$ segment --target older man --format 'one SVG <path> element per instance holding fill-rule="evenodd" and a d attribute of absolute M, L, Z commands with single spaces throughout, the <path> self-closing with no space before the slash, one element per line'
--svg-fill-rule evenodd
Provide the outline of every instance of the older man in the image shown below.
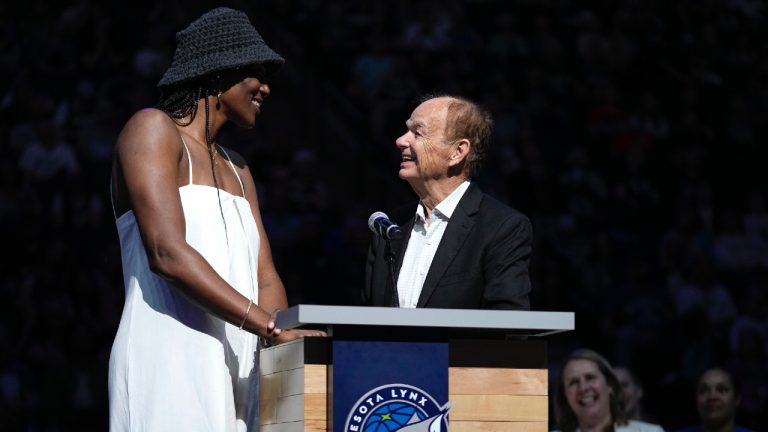
<path fill-rule="evenodd" d="M 419 198 L 418 203 L 391 213 L 393 222 L 401 226 L 405 232 L 404 238 L 387 240 L 375 235 L 370 246 L 366 268 L 366 284 L 362 293 L 362 301 L 364 305 L 382 306 L 475 309 L 529 309 L 530 282 L 528 268 L 532 247 L 532 227 L 526 216 L 483 193 L 470 179 L 477 171 L 485 155 L 492 126 L 491 115 L 471 101 L 453 95 L 427 98 L 415 109 L 406 123 L 407 131 L 395 141 L 402 158 L 398 176 L 408 182 Z"/>

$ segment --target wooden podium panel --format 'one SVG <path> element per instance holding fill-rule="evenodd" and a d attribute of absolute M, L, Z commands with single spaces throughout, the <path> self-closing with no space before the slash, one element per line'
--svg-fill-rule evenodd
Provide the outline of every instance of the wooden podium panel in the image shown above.
<path fill-rule="evenodd" d="M 448 400 L 453 404 L 448 415 L 450 432 L 546 432 L 548 427 L 548 374 L 546 356 L 546 342 L 539 337 L 574 329 L 573 313 L 511 311 L 444 310 L 298 305 L 278 315 L 278 327 L 289 328 L 324 325 L 331 338 L 306 338 L 262 350 L 260 356 L 261 380 L 260 399 L 262 432 L 318 432 L 332 430 L 333 375 L 344 372 L 333 368 L 333 339 L 388 340 L 414 341 L 437 340 L 448 343 Z"/>
<path fill-rule="evenodd" d="M 262 349 L 260 356 L 261 381 L 260 386 L 260 418 L 261 432 L 312 432 L 327 431 L 328 393 L 328 377 L 330 344 L 328 339 L 309 338 L 292 341 L 278 346 Z"/>
<path fill-rule="evenodd" d="M 449 342 L 450 355 L 449 364 L 449 399 L 453 404 L 449 418 L 450 432 L 488 431 L 523 432 L 545 432 L 548 428 L 548 376 L 545 341 L 540 340 L 453 340 Z"/>
<path fill-rule="evenodd" d="M 548 382 L 547 369 L 482 368 L 464 367 L 449 367 L 449 399 L 454 403 L 450 416 L 450 432 L 468 432 L 472 431 L 487 432 L 505 431 L 530 432 L 544 432 L 548 430 Z"/>

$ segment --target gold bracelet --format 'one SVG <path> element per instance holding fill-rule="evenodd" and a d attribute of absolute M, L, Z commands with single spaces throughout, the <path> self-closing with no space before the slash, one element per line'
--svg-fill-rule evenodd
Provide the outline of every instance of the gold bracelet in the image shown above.
<path fill-rule="evenodd" d="M 244 326 L 247 319 L 249 313 L 253 304 L 253 300 L 250 300 L 249 298 L 249 304 L 244 315 L 241 323 L 239 327 L 240 330 L 242 330 Z"/>

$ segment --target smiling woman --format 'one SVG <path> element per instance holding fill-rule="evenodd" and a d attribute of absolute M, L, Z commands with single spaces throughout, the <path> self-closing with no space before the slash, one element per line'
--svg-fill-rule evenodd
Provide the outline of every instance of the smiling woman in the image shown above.
<path fill-rule="evenodd" d="M 586 349 L 575 350 L 566 360 L 560 372 L 560 377 L 555 390 L 555 413 L 558 426 L 564 432 L 602 432 L 612 430 L 616 432 L 663 432 L 660 426 L 633 420 L 627 420 L 625 413 L 621 385 L 609 362 L 597 352 Z"/>

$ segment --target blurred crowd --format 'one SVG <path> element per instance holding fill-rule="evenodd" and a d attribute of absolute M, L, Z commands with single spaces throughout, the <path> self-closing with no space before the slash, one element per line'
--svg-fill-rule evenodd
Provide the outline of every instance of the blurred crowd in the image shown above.
<path fill-rule="evenodd" d="M 605 355 L 614 364 L 630 367 L 643 384 L 646 414 L 669 430 L 695 423 L 694 379 L 710 365 L 728 366 L 742 386 L 737 421 L 759 432 L 768 426 L 768 197 L 764 171 L 768 133 L 768 8 L 760 0 L 619 0 L 615 1 L 535 0 L 360 1 L 280 0 L 217 2 L 196 0 L 113 2 L 81 0 L 62 5 L 32 0 L 0 3 L 0 232 L 4 246 L 0 291 L 0 429 L 26 431 L 105 430 L 107 360 L 124 299 L 119 252 L 108 188 L 112 149 L 120 128 L 135 110 L 154 105 L 157 80 L 171 61 L 174 33 L 212 6 L 227 5 L 247 12 L 263 36 L 288 62 L 276 78 L 254 131 L 226 129 L 218 142 L 245 155 L 256 180 L 269 241 L 291 303 L 356 305 L 369 237 L 367 216 L 415 199 L 408 186 L 397 178 L 399 155 L 394 144 L 419 96 L 434 92 L 462 95 L 484 104 L 495 116 L 491 157 L 476 181 L 487 191 L 531 217 L 534 227 L 533 310 L 576 311 L 576 331 L 549 338 L 549 359 L 555 365 L 572 349 L 587 346 Z"/>

